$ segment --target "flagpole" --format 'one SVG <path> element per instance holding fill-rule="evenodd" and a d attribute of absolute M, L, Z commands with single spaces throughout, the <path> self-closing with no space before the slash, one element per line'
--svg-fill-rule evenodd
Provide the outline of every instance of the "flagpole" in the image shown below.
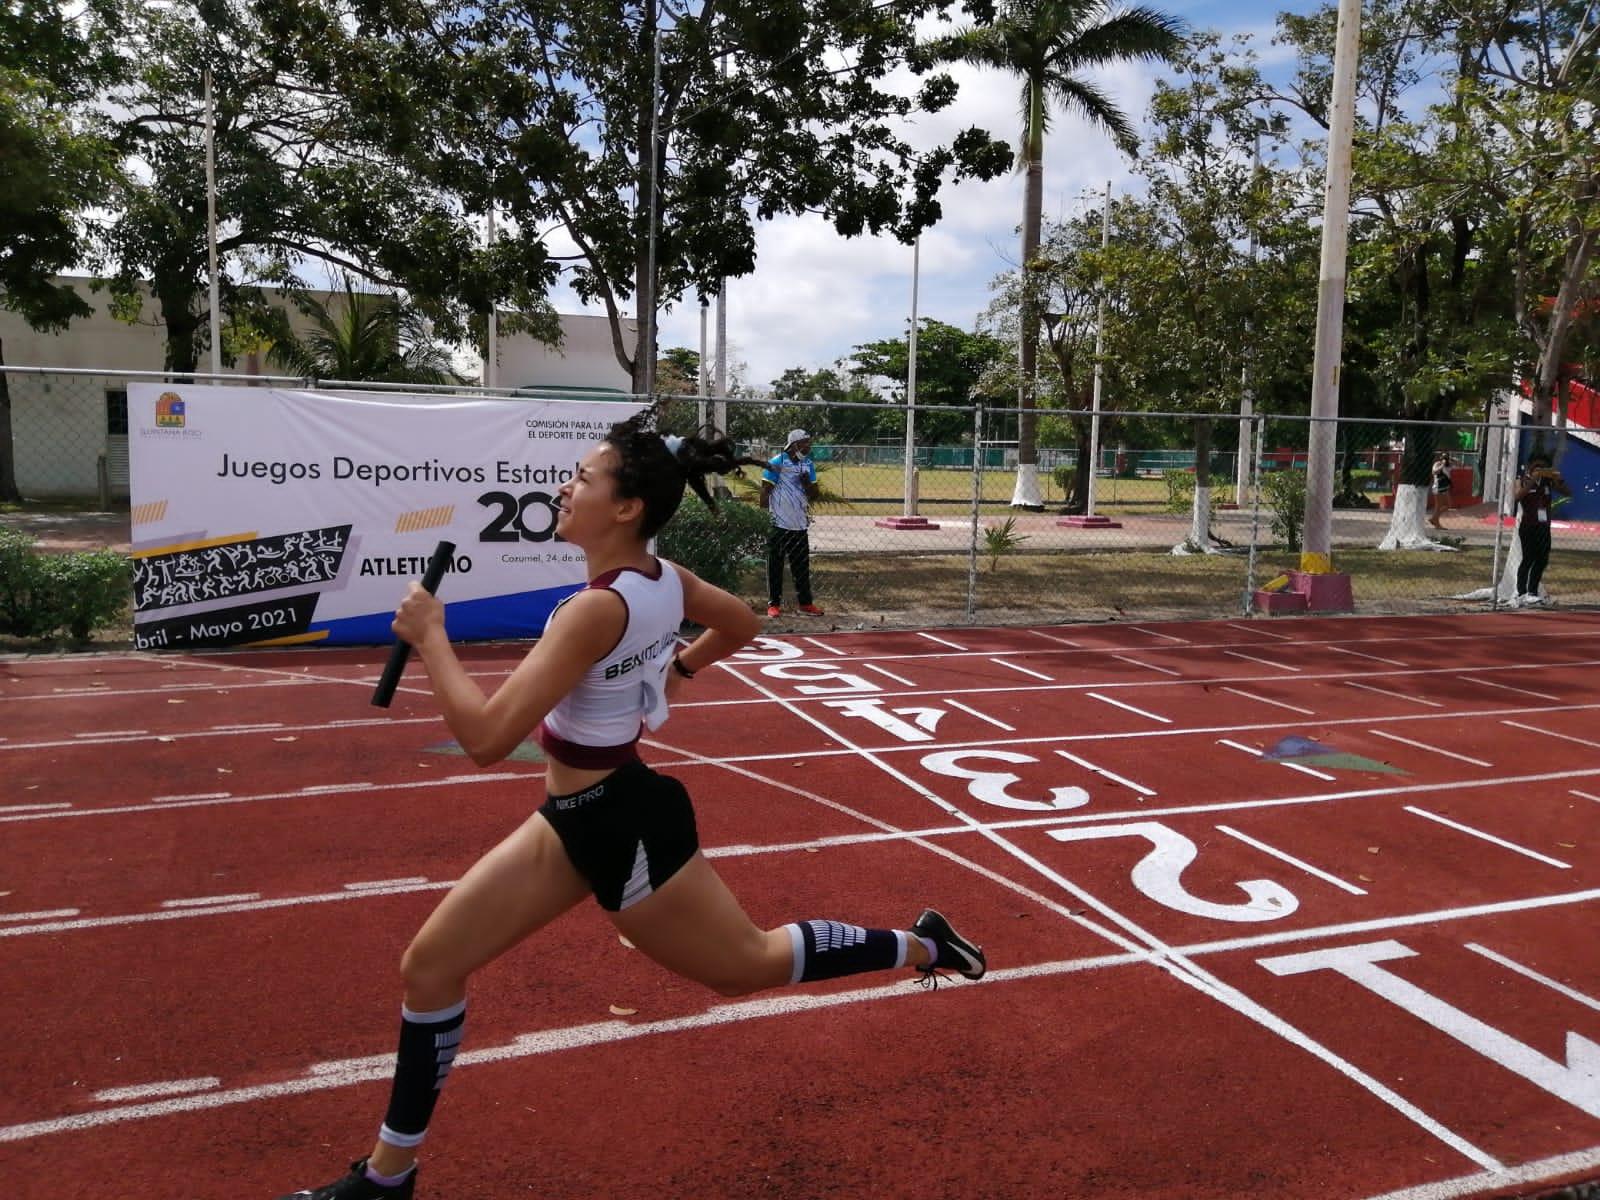
<path fill-rule="evenodd" d="M 205 171 L 208 241 L 210 361 L 212 375 L 221 374 L 220 316 L 216 216 L 215 160 L 214 145 L 214 109 L 211 72 L 208 68 L 204 73 L 205 134 Z"/>

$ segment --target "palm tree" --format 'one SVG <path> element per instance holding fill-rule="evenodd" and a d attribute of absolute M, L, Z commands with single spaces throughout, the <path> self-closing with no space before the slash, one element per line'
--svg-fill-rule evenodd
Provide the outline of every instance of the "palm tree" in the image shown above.
<path fill-rule="evenodd" d="M 462 381 L 451 368 L 448 349 L 433 340 L 425 316 L 396 296 L 357 292 L 347 276 L 343 282 L 342 305 L 304 294 L 296 297 L 297 306 L 314 324 L 313 332 L 273 344 L 269 352 L 270 362 L 295 374 L 327 379 L 403 383 L 439 384 Z"/>
<path fill-rule="evenodd" d="M 1018 474 L 1011 506 L 1042 510 L 1037 468 L 1035 388 L 1040 312 L 1030 272 L 1037 254 L 1042 225 L 1044 139 L 1052 118 L 1052 105 L 1081 114 L 1110 133 L 1124 151 L 1132 155 L 1136 147 L 1135 130 L 1127 117 L 1100 88 L 1080 77 L 1086 71 L 1124 61 L 1174 62 L 1186 43 L 1186 25 L 1179 19 L 1146 7 L 1114 9 L 1103 0 L 1007 0 L 992 24 L 968 27 L 930 45 L 935 61 L 960 62 L 1002 70 L 1021 79 L 1022 146 L 1017 167 L 1027 173 L 1021 236 L 1022 293 L 1020 314 Z"/>

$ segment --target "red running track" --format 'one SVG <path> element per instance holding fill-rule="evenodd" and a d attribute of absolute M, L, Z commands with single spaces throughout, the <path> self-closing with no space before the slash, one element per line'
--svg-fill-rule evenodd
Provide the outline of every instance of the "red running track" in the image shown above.
<path fill-rule="evenodd" d="M 899 925 L 935 902 L 988 947 L 990 977 L 925 993 L 889 974 L 728 1002 L 662 972 L 621 943 L 595 909 L 582 908 L 484 972 L 474 985 L 467 1046 L 430 1135 L 422 1196 L 969 1197 L 1479 1197 L 1527 1195 L 1600 1173 L 1600 960 L 1593 931 L 1600 898 L 1600 615 L 1519 613 L 1457 618 L 1371 618 L 962 630 L 771 638 L 701 679 L 646 754 L 695 794 L 704 845 L 758 922 L 818 916 Z M 539 762 L 517 759 L 480 772 L 455 753 L 416 676 L 387 715 L 365 704 L 381 653 L 283 652 L 0 660 L 0 992 L 12 1036 L 0 1044 L 0 1174 L 6 1197 L 262 1197 L 325 1180 L 368 1145 L 386 1097 L 399 950 L 448 884 L 541 798 Z M 517 659 L 515 646 L 471 649 L 469 666 L 491 688 Z M 1328 753 L 1274 758 L 1292 736 Z"/>

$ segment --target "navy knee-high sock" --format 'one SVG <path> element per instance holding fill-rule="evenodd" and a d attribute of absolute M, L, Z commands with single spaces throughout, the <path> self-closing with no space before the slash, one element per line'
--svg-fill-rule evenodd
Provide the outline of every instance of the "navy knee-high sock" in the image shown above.
<path fill-rule="evenodd" d="M 809 920 L 784 926 L 789 933 L 794 960 L 790 983 L 819 981 L 865 972 L 904 966 L 907 961 L 907 933 L 894 930 L 870 929 L 830 920 Z"/>
<path fill-rule="evenodd" d="M 414 1148 L 422 1142 L 441 1088 L 454 1062 L 463 1035 L 465 1000 L 448 1008 L 431 1012 L 415 1012 L 402 1005 L 402 1024 L 389 1106 L 379 1136 L 381 1141 L 397 1147 Z"/>

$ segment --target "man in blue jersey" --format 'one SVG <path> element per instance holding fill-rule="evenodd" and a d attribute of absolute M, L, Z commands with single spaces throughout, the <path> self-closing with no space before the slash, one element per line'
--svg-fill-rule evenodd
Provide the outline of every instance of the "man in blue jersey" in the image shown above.
<path fill-rule="evenodd" d="M 811 439 L 803 428 L 789 431 L 786 449 L 770 459 L 762 476 L 761 505 L 771 513 L 772 523 L 768 543 L 768 617 L 781 615 L 784 560 L 788 560 L 800 613 L 822 616 L 824 611 L 813 603 L 810 578 L 808 525 L 810 503 L 818 497 L 817 472 L 810 457 Z"/>

